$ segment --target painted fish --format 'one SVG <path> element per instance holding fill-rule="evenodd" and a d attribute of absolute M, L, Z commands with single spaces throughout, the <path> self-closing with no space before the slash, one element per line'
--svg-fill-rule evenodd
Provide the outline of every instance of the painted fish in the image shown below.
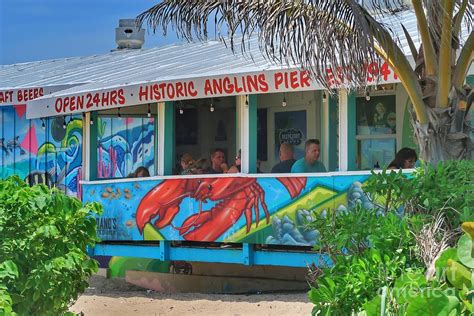
<path fill-rule="evenodd" d="M 25 155 L 26 153 L 26 152 L 22 147 L 21 149 L 21 144 L 19 140 L 19 136 L 16 136 L 15 138 L 9 141 L 8 141 L 6 146 L 9 151 L 12 152 L 17 148 L 20 150 L 20 155 Z"/>

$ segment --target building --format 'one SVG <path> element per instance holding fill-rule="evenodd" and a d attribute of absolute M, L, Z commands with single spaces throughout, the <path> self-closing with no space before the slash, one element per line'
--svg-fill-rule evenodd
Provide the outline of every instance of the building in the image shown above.
<path fill-rule="evenodd" d="M 291 266 L 301 267 L 324 258 L 308 250 L 317 242 L 318 233 L 304 225 L 317 213 L 350 209 L 359 202 L 368 205 L 377 204 L 363 195 L 363 184 L 370 175 L 370 169 L 388 164 L 400 148 L 413 145 L 407 109 L 408 96 L 388 65 L 368 65 L 368 76 L 373 84 L 367 93 L 349 93 L 343 89 L 329 95 L 303 71 L 296 66 L 272 64 L 261 58 L 256 45 L 248 53 L 253 59 L 233 54 L 220 42 L 165 46 L 149 49 L 121 49 L 100 55 L 0 66 L 1 178 L 17 174 L 32 184 L 46 183 L 88 202 L 97 201 L 104 205 L 105 213 L 97 219 L 99 235 L 104 242 L 96 247 L 95 254 L 130 256 L 160 259 Z M 278 161 L 279 144 L 286 141 L 295 147 L 295 159 L 302 158 L 305 140 L 320 139 L 321 159 L 329 173 L 277 175 L 268 173 Z M 188 152 L 195 158 L 209 158 L 214 148 L 220 148 L 230 166 L 241 150 L 241 173 L 217 175 L 176 175 L 180 155 Z M 417 33 L 414 14 L 407 13 L 404 19 L 409 32 Z M 146 167 L 152 177 L 133 178 L 129 176 L 139 167 Z M 229 248 L 201 248 L 202 242 L 235 245 Z M 284 247 L 285 251 L 254 248 L 255 244 Z M 130 241 L 158 241 L 148 245 L 130 244 Z M 194 242 L 183 247 L 170 245 L 175 242 Z M 335 80 L 331 73 L 328 80 Z"/>

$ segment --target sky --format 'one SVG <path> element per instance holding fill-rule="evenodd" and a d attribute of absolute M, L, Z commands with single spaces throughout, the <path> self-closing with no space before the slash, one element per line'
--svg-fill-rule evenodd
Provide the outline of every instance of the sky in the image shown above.
<path fill-rule="evenodd" d="M 0 0 L 0 61 L 2 65 L 49 59 L 77 56 L 86 56 L 106 53 L 115 48 L 115 29 L 118 25 L 118 20 L 122 18 L 134 18 L 140 13 L 156 4 L 160 0 Z M 148 29 L 145 36 L 145 48 L 154 47 L 182 41 L 171 30 L 166 37 L 163 37 L 160 29 L 155 35 Z"/>

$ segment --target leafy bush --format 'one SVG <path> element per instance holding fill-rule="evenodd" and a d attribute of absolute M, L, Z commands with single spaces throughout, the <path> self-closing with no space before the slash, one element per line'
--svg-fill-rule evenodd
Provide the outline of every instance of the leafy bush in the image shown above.
<path fill-rule="evenodd" d="M 347 254 L 360 255 L 370 247 L 382 250 L 385 253 L 403 253 L 410 261 L 417 262 L 418 258 L 415 255 L 415 238 L 411 231 L 416 231 L 421 228 L 422 218 L 417 216 L 411 217 L 402 217 L 394 213 L 382 214 L 376 209 L 364 209 L 361 205 L 357 205 L 355 208 L 347 212 L 332 212 L 326 216 L 315 216 L 315 220 L 309 224 L 310 228 L 316 229 L 320 232 L 319 242 L 315 247 L 315 249 L 327 254 L 334 260 L 339 255 Z"/>
<path fill-rule="evenodd" d="M 330 267 L 312 268 L 310 272 L 312 286 L 308 296 L 315 305 L 312 314 L 325 315 L 349 315 L 355 313 L 370 315 L 404 315 L 423 315 L 429 309 L 438 311 L 442 316 L 451 313 L 471 312 L 474 294 L 470 274 L 470 266 L 464 262 L 458 263 L 452 255 L 460 252 L 451 248 L 436 259 L 447 245 L 453 246 L 460 222 L 474 220 L 474 183 L 472 179 L 474 161 L 450 161 L 434 166 L 423 166 L 410 175 L 385 170 L 372 175 L 363 187 L 374 209 L 365 211 L 360 204 L 348 212 L 333 212 L 324 217 L 317 216 L 310 226 L 320 232 L 320 242 L 315 248 L 321 252 L 328 254 L 334 264 Z M 440 268 L 457 276 L 450 279 L 449 275 L 439 275 Z M 434 280 L 435 261 L 438 272 Z M 404 292 L 407 287 L 412 291 L 408 294 Z M 453 283 L 459 283 L 456 289 L 452 287 Z M 464 244 L 467 237 L 462 237 Z"/>
<path fill-rule="evenodd" d="M 422 272 L 410 273 L 404 273 L 400 278 L 396 280 L 393 287 L 387 287 L 382 294 L 376 296 L 363 307 L 367 316 L 384 314 L 413 316 L 424 315 L 472 315 L 473 310 L 474 288 L 473 280 L 474 264 L 473 244 L 474 236 L 474 222 L 466 222 L 461 226 L 466 233 L 459 240 L 456 248 L 447 248 L 436 261 L 437 272 L 435 277 L 428 280 Z"/>
<path fill-rule="evenodd" d="M 349 315 L 353 312 L 358 312 L 373 298 L 382 286 L 392 286 L 395 281 L 407 269 L 414 271 L 422 270 L 423 265 L 416 255 L 416 241 L 411 231 L 418 229 L 419 225 L 417 217 L 410 218 L 400 217 L 392 212 L 386 215 L 380 214 L 379 210 L 366 210 L 359 205 L 350 212 L 334 212 L 327 218 L 319 217 L 309 225 L 319 230 L 320 236 L 320 241 L 316 248 L 320 251 L 329 255 L 333 264 L 329 267 L 314 271 L 316 277 L 308 295 L 310 300 L 315 304 L 312 314 L 325 315 Z"/>
<path fill-rule="evenodd" d="M 473 179 L 474 169 L 474 161 L 470 160 L 440 162 L 437 166 L 424 165 L 416 170 L 412 175 L 408 177 L 399 172 L 385 170 L 372 176 L 367 182 L 365 189 L 375 199 L 384 201 L 386 212 L 393 211 L 403 206 L 406 212 L 432 214 L 442 211 L 450 221 L 451 228 L 459 227 L 461 222 L 474 220 L 474 183 Z"/>
<path fill-rule="evenodd" d="M 42 184 L 31 188 L 16 176 L 0 182 L 0 314 L 39 315 L 58 315 L 66 312 L 68 308 L 88 286 L 87 278 L 98 269 L 98 263 L 87 256 L 86 248 L 95 244 L 98 240 L 96 236 L 95 220 L 90 214 L 100 214 L 101 206 L 97 204 L 90 204 L 83 206 L 79 200 L 67 196 L 57 190 L 51 190 Z"/>

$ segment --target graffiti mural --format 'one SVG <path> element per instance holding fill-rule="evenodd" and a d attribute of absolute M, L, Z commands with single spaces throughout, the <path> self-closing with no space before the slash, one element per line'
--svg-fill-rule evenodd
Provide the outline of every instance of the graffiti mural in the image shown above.
<path fill-rule="evenodd" d="M 129 176 L 135 170 L 142 165 L 147 168 L 152 176 L 155 174 L 154 169 L 154 153 L 155 131 L 154 118 L 129 117 L 125 118 L 113 117 L 101 117 L 98 121 L 98 146 L 97 153 L 98 161 L 97 172 L 98 178 L 120 178 Z"/>
<path fill-rule="evenodd" d="M 16 105 L 0 107 L 0 121 L 2 127 L 0 131 L 0 151 L 1 155 L 0 166 L 0 177 L 5 178 L 11 175 L 15 174 L 31 184 L 43 183 L 49 186 L 54 186 L 67 194 L 80 197 L 81 191 L 79 183 L 81 179 L 82 157 L 82 120 L 81 116 L 60 117 L 43 119 L 26 120 L 26 105 Z"/>
<path fill-rule="evenodd" d="M 104 213 L 97 220 L 99 236 L 104 240 L 185 240 L 308 246 L 314 245 L 318 239 L 318 231 L 307 229 L 307 224 L 317 214 L 323 215 L 330 211 L 345 212 L 351 210 L 356 204 L 360 203 L 367 207 L 377 207 L 363 191 L 364 183 L 370 175 L 348 175 L 304 177 L 244 177 L 208 178 L 150 179 L 137 179 L 118 182 L 84 184 L 85 201 L 98 201 L 104 205 Z"/>

